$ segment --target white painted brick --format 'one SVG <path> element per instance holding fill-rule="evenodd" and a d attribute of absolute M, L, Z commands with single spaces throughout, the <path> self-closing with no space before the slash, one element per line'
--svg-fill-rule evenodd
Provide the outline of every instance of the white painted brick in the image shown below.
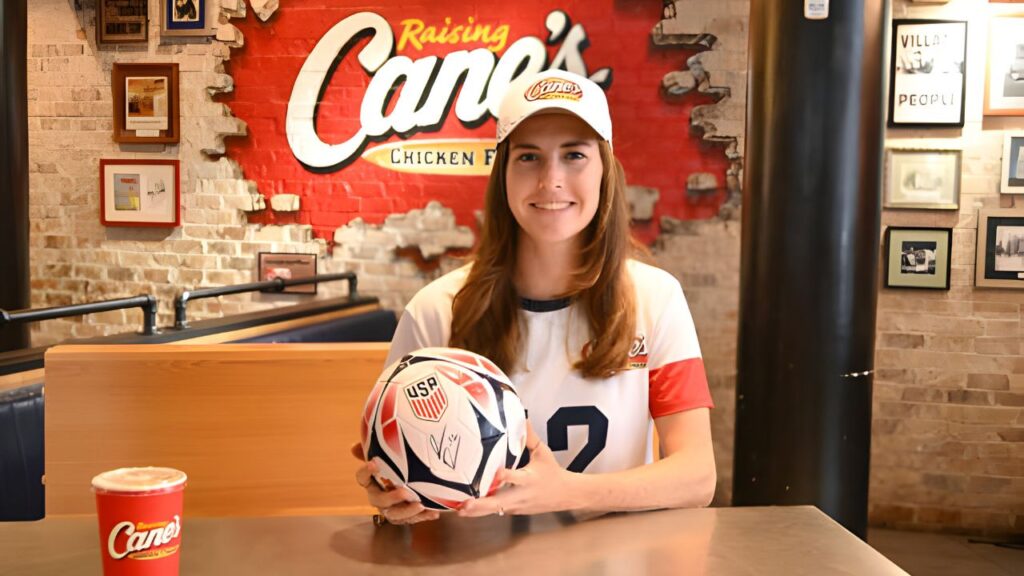
<path fill-rule="evenodd" d="M 245 43 L 241 33 L 236 27 L 229 23 L 222 23 L 217 27 L 216 34 L 216 39 L 233 47 L 241 47 Z"/>
<path fill-rule="evenodd" d="M 276 212 L 297 212 L 300 208 L 300 196 L 293 194 L 276 194 L 270 198 L 271 208 Z"/>
<path fill-rule="evenodd" d="M 278 9 L 279 5 L 278 0 L 248 0 L 253 10 L 262 21 L 266 22 L 274 12 Z"/>

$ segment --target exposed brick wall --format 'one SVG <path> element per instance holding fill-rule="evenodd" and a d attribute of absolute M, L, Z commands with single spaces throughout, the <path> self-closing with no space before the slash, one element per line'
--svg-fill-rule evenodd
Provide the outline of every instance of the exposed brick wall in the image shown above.
<path fill-rule="evenodd" d="M 442 259 L 442 266 L 426 274 L 388 250 L 353 250 L 346 243 L 329 255 L 328 240 L 313 238 L 311 225 L 252 225 L 244 215 L 266 201 L 251 181 L 243 180 L 241 168 L 223 156 L 225 136 L 246 133 L 246 124 L 233 117 L 226 105 L 212 101 L 210 95 L 233 89 L 233 79 L 223 72 L 231 48 L 245 41 L 229 20 L 245 15 L 247 6 L 240 0 L 221 0 L 219 42 L 158 45 L 158 1 L 150 1 L 151 26 L 149 46 L 98 47 L 95 42 L 95 2 L 85 0 L 77 11 L 68 0 L 34 0 L 29 5 L 29 25 L 30 253 L 33 307 L 61 305 L 149 293 L 160 299 L 158 326 L 173 324 L 172 299 L 183 289 L 254 281 L 257 254 L 262 251 L 318 253 L 320 272 L 356 271 L 363 290 L 380 297 L 386 307 L 399 308 L 418 288 L 449 265 L 450 256 Z M 172 230 L 102 227 L 98 217 L 98 160 L 102 158 L 178 158 L 181 162 L 182 226 Z M 168 61 L 180 63 L 181 144 L 165 147 L 118 145 L 112 141 L 110 69 L 114 62 Z M 139 329 L 143 316 L 135 309 L 32 324 L 33 345 L 47 345 L 69 338 L 81 338 Z M 301 301 L 301 296 L 253 294 L 192 302 L 189 308 L 190 319 L 213 317 Z M 444 219 L 445 208 L 437 205 L 432 226 L 451 226 L 438 242 L 451 241 L 456 249 L 467 247 L 467 231 Z M 390 228 L 404 240 L 420 223 L 418 215 Z M 321 294 L 343 294 L 344 283 L 322 285 Z M 273 10 L 272 2 L 262 2 L 261 8 Z"/>
<path fill-rule="evenodd" d="M 893 5 L 893 18 L 968 20 L 967 90 L 965 101 L 966 122 L 963 130 L 887 130 L 887 147 L 962 148 L 961 194 L 959 211 L 883 210 L 882 225 L 887 226 L 949 227 L 954 229 L 950 291 L 880 289 L 879 299 L 870 492 L 870 519 L 873 524 L 927 529 L 998 533 L 1024 532 L 1024 290 L 974 288 L 978 209 L 1024 205 L 1020 197 L 998 195 L 1001 149 L 1004 130 L 1024 128 L 1024 118 L 982 118 L 988 15 L 999 8 L 979 0 L 955 0 L 946 5 L 921 5 L 898 0 Z"/>

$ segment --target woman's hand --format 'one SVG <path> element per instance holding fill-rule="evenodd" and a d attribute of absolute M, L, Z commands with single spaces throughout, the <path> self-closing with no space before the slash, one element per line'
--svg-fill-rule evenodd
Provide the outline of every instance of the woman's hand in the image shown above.
<path fill-rule="evenodd" d="M 527 446 L 530 452 L 530 462 L 526 467 L 516 470 L 501 469 L 498 473 L 503 487 L 490 497 L 467 500 L 459 512 L 460 516 L 473 517 L 495 514 L 529 514 L 580 509 L 586 505 L 579 483 L 582 475 L 567 471 L 561 467 L 548 446 L 543 444 L 528 424 L 527 435 Z"/>
<path fill-rule="evenodd" d="M 378 471 L 374 462 L 364 462 L 361 444 L 357 442 L 352 446 L 351 453 L 365 464 L 356 471 L 356 482 L 367 491 L 369 503 L 378 508 L 382 517 L 392 524 L 412 524 L 428 520 L 436 520 L 439 516 L 439 511 L 426 509 L 418 500 L 415 494 L 406 487 L 400 487 L 387 490 L 382 490 L 372 476 Z"/>

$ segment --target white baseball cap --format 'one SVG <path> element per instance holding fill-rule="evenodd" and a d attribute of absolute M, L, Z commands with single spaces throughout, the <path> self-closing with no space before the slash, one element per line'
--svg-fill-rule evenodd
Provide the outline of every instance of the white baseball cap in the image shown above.
<path fill-rule="evenodd" d="M 612 127 L 607 100 L 604 91 L 594 82 L 582 76 L 559 69 L 553 69 L 518 77 L 510 84 L 498 108 L 497 143 L 504 141 L 523 120 L 538 113 L 564 111 L 575 115 L 588 124 L 599 136 L 610 144 L 612 140 Z"/>

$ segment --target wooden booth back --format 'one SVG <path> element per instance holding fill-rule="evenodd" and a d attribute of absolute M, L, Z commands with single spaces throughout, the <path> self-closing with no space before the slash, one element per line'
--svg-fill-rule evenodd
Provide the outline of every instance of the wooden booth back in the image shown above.
<path fill-rule="evenodd" d="M 388 343 L 340 343 L 332 344 L 93 345 L 57 346 L 47 351 L 45 395 L 45 473 L 47 517 L 95 513 L 89 479 L 99 472 L 126 466 L 168 466 L 183 470 L 189 477 L 185 500 L 185 514 L 193 516 L 247 516 L 372 513 L 362 489 L 353 481 L 358 462 L 350 453 L 350 446 L 359 440 L 359 420 L 365 399 L 383 368 Z"/>

